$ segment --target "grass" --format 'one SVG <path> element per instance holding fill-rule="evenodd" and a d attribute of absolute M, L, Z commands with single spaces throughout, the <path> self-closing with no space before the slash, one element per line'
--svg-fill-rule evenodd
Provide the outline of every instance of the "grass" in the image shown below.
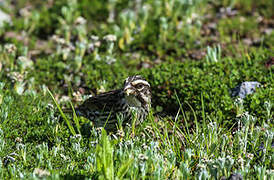
<path fill-rule="evenodd" d="M 273 43 L 274 35 L 271 29 L 271 18 L 273 14 L 271 1 L 226 1 L 210 2 L 201 0 L 189 1 L 112 1 L 106 2 L 94 1 L 92 5 L 86 0 L 46 2 L 21 0 L 17 5 L 7 1 L 0 5 L 0 9 L 11 15 L 12 24 L 5 23 L 0 32 L 0 179 L 73 179 L 218 179 L 236 174 L 240 175 L 245 179 L 273 179 L 273 104 L 274 100 L 273 87 Z M 118 125 L 118 132 L 108 133 L 103 128 L 96 128 L 85 118 L 77 117 L 74 108 L 91 95 L 121 87 L 125 78 L 134 74 L 140 74 L 148 80 L 152 88 L 152 109 L 147 118 L 142 124 L 131 127 Z M 244 99 L 231 96 L 231 90 L 243 81 L 259 81 L 261 85 L 254 94 L 249 95 Z M 62 111 L 66 108 L 73 109 L 71 114 Z"/>

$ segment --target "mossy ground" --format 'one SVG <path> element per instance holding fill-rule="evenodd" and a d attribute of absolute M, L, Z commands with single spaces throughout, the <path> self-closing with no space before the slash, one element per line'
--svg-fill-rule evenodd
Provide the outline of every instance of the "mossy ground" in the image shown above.
<path fill-rule="evenodd" d="M 246 179 L 273 179 L 273 111 L 274 95 L 273 64 L 274 60 L 273 1 L 263 0 L 208 1 L 204 0 L 182 1 L 127 1 L 123 0 L 101 1 L 75 0 L 45 1 L 29 0 L 7 1 L 0 3 L 0 9 L 11 15 L 11 23 L 5 23 L 0 32 L 0 179 L 34 179 L 38 178 L 59 179 L 124 179 L 219 179 L 224 176 L 228 177 L 233 173 L 239 173 Z M 96 129 L 87 119 L 79 118 L 77 122 L 70 114 L 65 114 L 70 123 L 61 114 L 49 93 L 48 88 L 61 108 L 70 107 L 70 100 L 75 107 L 90 95 L 122 87 L 125 77 L 139 73 L 148 80 L 152 88 L 153 98 L 152 109 L 146 121 L 138 127 L 121 127 L 117 133 L 109 133 Z M 259 81 L 262 86 L 243 100 L 231 96 L 231 90 L 243 81 Z"/>

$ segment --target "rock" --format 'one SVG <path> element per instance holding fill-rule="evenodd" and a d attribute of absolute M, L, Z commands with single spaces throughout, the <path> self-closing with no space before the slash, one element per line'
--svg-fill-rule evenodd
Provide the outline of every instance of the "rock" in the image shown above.
<path fill-rule="evenodd" d="M 239 173 L 234 173 L 232 174 L 227 178 L 224 176 L 221 177 L 220 180 L 243 180 L 243 178 L 241 174 Z"/>
<path fill-rule="evenodd" d="M 243 180 L 243 178 L 241 174 L 239 173 L 235 173 L 231 174 L 231 176 L 227 179 L 230 180 Z"/>
<path fill-rule="evenodd" d="M 232 90 L 232 95 L 233 97 L 238 96 L 243 99 L 249 94 L 253 94 L 255 92 L 256 88 L 261 86 L 261 84 L 260 83 L 255 81 L 250 81 L 252 82 L 243 82 L 237 86 L 233 89 Z"/>

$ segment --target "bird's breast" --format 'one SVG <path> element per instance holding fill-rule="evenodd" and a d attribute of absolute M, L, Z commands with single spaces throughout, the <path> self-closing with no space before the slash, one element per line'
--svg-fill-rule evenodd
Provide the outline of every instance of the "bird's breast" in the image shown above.
<path fill-rule="evenodd" d="M 130 107 L 134 107 L 138 108 L 142 106 L 141 102 L 134 96 L 130 95 L 128 96 L 126 96 L 126 102 Z"/>

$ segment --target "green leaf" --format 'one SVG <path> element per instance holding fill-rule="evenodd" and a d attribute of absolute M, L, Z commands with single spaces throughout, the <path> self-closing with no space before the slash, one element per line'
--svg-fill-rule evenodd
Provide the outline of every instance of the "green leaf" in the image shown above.
<path fill-rule="evenodd" d="M 132 164 L 134 160 L 132 157 L 130 160 L 129 160 L 120 167 L 117 173 L 117 177 L 118 179 L 122 179 L 127 172 L 130 167 Z"/>
<path fill-rule="evenodd" d="M 111 143 L 108 138 L 106 131 L 103 128 L 102 131 L 102 136 L 99 143 L 96 148 L 96 156 L 97 170 L 99 173 L 102 178 L 103 176 L 103 179 L 113 180 L 114 178 L 114 173 L 113 154 L 113 147 Z"/>

